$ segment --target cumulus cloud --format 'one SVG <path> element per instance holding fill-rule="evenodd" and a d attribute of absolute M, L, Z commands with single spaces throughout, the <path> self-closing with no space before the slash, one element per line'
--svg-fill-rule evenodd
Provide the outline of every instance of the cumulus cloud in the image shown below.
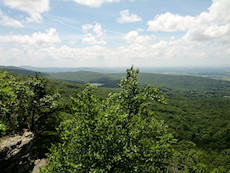
<path fill-rule="evenodd" d="M 22 23 L 19 21 L 9 17 L 0 10 L 0 24 L 4 26 L 8 26 L 16 28 L 22 28 L 24 27 Z"/>
<path fill-rule="evenodd" d="M 105 32 L 106 31 L 102 30 L 101 24 L 97 23 L 95 25 L 87 24 L 82 26 L 82 31 L 85 33 L 83 37 L 82 42 L 85 44 L 93 44 L 91 45 L 100 44 L 106 44 L 106 42 L 103 38 Z"/>
<path fill-rule="evenodd" d="M 168 32 L 176 32 L 180 31 L 187 32 L 186 37 L 188 39 L 201 41 L 202 40 L 211 40 L 213 39 L 221 41 L 223 39 L 229 38 L 230 30 L 230 15 L 229 11 L 230 5 L 230 0 L 213 0 L 212 4 L 207 11 L 203 12 L 197 16 L 184 16 L 173 14 L 168 12 L 157 16 L 152 20 L 148 21 L 148 31 L 152 31 L 157 32 L 157 31 Z"/>
<path fill-rule="evenodd" d="M 122 24 L 123 23 L 128 23 L 141 22 L 142 20 L 140 17 L 135 14 L 129 14 L 129 10 L 127 9 L 128 10 L 121 11 L 120 14 L 120 18 L 117 19 L 117 22 Z"/>
<path fill-rule="evenodd" d="M 140 44 L 144 42 L 135 40 L 143 36 L 132 31 L 126 35 L 127 41 L 135 41 L 127 45 L 114 48 L 109 48 L 99 45 L 91 45 L 84 47 L 70 47 L 66 45 L 59 47 L 55 47 L 54 45 L 42 47 L 13 47 L 15 48 L 0 47 L 0 58 L 2 64 L 13 62 L 12 64 L 16 64 L 21 65 L 21 61 L 27 65 L 44 66 L 45 64 L 55 66 L 98 66 L 96 65 L 105 66 L 130 66 L 130 64 L 141 66 L 176 66 L 207 66 L 230 65 L 229 56 L 230 51 L 229 46 L 223 46 L 223 44 L 219 43 L 210 44 L 210 42 L 203 42 L 203 43 L 191 41 L 184 38 L 176 39 L 175 38 L 168 41 L 159 40 L 155 40 L 149 44 Z"/>
<path fill-rule="evenodd" d="M 159 15 L 154 18 L 154 20 L 148 21 L 148 30 L 151 31 L 156 31 L 154 32 L 161 31 L 170 32 L 185 31 L 189 29 L 192 25 L 194 21 L 194 18 L 190 16 L 182 16 L 175 14 L 174 14 L 167 12 L 167 13 Z"/>
<path fill-rule="evenodd" d="M 125 39 L 128 43 L 137 44 L 147 44 L 150 42 L 153 37 L 147 35 L 143 36 L 139 35 L 138 31 L 132 31 L 128 33 L 124 36 L 124 41 Z"/>
<path fill-rule="evenodd" d="M 100 7 L 102 4 L 107 3 L 120 2 L 120 0 L 72 0 L 79 4 L 84 5 L 91 7 Z"/>
<path fill-rule="evenodd" d="M 188 31 L 185 37 L 186 38 L 190 40 L 203 41 L 208 41 L 213 40 L 221 42 L 229 42 L 230 44 L 230 24 L 225 24 L 227 25 L 211 25 L 204 28 L 198 30 L 197 28 L 192 29 Z"/>
<path fill-rule="evenodd" d="M 33 46 L 38 47 L 56 45 L 54 44 L 60 43 L 60 40 L 55 28 L 50 28 L 50 29 L 45 32 L 46 33 L 36 32 L 31 35 L 33 36 L 27 35 L 14 35 L 12 34 L 4 36 L 0 36 L 0 42 L 4 43 L 8 43 L 15 44 L 18 46 Z"/>
<path fill-rule="evenodd" d="M 5 5 L 11 8 L 15 9 L 28 13 L 30 17 L 26 18 L 27 22 L 32 22 L 41 23 L 43 20 L 41 13 L 43 13 L 49 11 L 49 0 L 2 0 L 4 4 Z"/>

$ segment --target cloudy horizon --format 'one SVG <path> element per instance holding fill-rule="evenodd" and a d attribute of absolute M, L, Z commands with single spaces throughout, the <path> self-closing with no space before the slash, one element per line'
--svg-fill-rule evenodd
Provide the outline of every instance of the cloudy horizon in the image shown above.
<path fill-rule="evenodd" d="M 197 0 L 193 1 L 173 0 L 163 0 L 160 2 L 156 0 L 52 0 L 0 0 L 0 65 L 20 66 L 24 65 L 40 67 L 111 67 L 123 67 L 132 65 L 139 66 L 173 67 L 182 66 L 205 67 L 213 67 L 230 66 L 230 0 Z"/>

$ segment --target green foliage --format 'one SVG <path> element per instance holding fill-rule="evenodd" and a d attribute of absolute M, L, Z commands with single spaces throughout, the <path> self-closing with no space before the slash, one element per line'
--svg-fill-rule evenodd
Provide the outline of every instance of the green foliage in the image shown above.
<path fill-rule="evenodd" d="M 47 88 L 47 84 L 45 79 L 41 78 L 39 78 L 37 74 L 34 78 L 30 78 L 30 80 L 26 82 L 32 92 L 32 94 L 29 99 L 31 100 L 29 103 L 29 107 L 28 109 L 30 117 L 29 118 L 31 122 L 30 124 L 30 128 L 33 132 L 36 129 L 37 132 L 42 131 L 47 120 L 52 113 L 55 112 L 58 107 L 57 99 L 59 96 L 59 94 L 54 94 L 50 91 Z"/>
<path fill-rule="evenodd" d="M 52 147 L 49 157 L 49 164 L 44 171 L 51 172 L 166 172 L 169 161 L 173 154 L 172 145 L 175 142 L 171 134 L 168 134 L 167 127 L 152 117 L 153 112 L 149 111 L 146 107 L 154 101 L 164 102 L 164 98 L 159 89 L 149 86 L 145 88 L 139 86 L 137 80 L 139 70 L 128 69 L 126 77 L 122 79 L 120 85 L 122 91 L 110 95 L 106 100 L 101 101 L 93 94 L 95 87 L 87 85 L 85 89 L 77 98 L 73 98 L 75 114 L 75 118 L 67 121 L 61 124 L 58 130 L 62 139 L 62 143 Z"/>
<path fill-rule="evenodd" d="M 6 124 L 5 126 L 4 124 L 0 122 L 0 138 L 6 134 L 7 126 L 6 128 Z"/>
<path fill-rule="evenodd" d="M 174 145 L 175 153 L 175 154 L 172 159 L 170 169 L 169 167 L 169 172 L 174 172 L 193 173 L 209 173 L 208 168 L 206 164 L 204 162 L 206 154 L 201 150 L 196 147 L 196 144 L 190 141 L 179 141 L 175 147 Z"/>
<path fill-rule="evenodd" d="M 215 159 L 214 161 L 213 159 L 213 164 L 217 166 L 219 166 L 219 168 L 225 168 L 225 169 L 230 171 L 230 163 L 229 165 L 230 161 L 230 149 L 226 149 L 226 150 L 221 151 Z"/>
<path fill-rule="evenodd" d="M 214 169 L 211 173 L 230 173 L 230 169 L 228 172 L 223 166 L 219 166 L 219 167 Z"/>
<path fill-rule="evenodd" d="M 27 128 L 37 133 L 44 130 L 44 126 L 47 119 L 57 108 L 57 104 L 56 100 L 59 95 L 48 91 L 46 83 L 44 79 L 40 78 L 36 74 L 36 77 L 31 77 L 26 80 L 22 80 L 19 78 L 14 77 L 6 72 L 0 73 L 0 119 L 8 128 L 9 132 L 22 130 L 22 128 Z"/>
<path fill-rule="evenodd" d="M 18 109 L 17 96 L 15 91 L 17 84 L 15 78 L 14 78 L 6 73 L 6 72 L 0 74 L 0 121 L 4 122 L 2 123 L 12 124 L 16 121 L 13 120 L 16 119 L 12 117 L 14 113 L 15 109 L 13 108 L 17 107 Z"/>

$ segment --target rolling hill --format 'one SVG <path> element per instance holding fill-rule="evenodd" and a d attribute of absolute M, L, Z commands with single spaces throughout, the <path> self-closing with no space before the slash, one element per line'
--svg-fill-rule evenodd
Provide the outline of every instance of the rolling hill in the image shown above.
<path fill-rule="evenodd" d="M 0 69 L 11 72 L 13 72 L 26 75 L 33 76 L 38 72 L 41 72 L 39 71 L 29 70 L 24 68 L 12 66 L 0 66 Z M 45 73 L 40 73 L 40 76 L 46 76 L 49 74 Z"/>
<path fill-rule="evenodd" d="M 230 82 L 228 81 L 211 79 L 206 77 L 202 77 L 182 75 L 157 74 L 152 73 L 140 73 L 139 82 L 143 85 L 152 84 L 150 85 L 161 86 L 164 90 L 168 91 L 172 90 L 177 91 L 181 91 L 193 93 L 201 93 L 208 94 L 212 96 L 217 96 L 215 95 L 224 96 L 230 96 Z M 86 82 L 93 83 L 97 83 L 102 84 L 103 87 L 112 88 L 118 88 L 118 84 L 120 81 L 122 76 L 124 76 L 124 73 L 110 73 L 112 74 L 87 71 L 77 71 L 75 72 L 69 72 L 47 73 L 41 73 L 40 77 L 41 76 L 46 77 L 51 79 L 60 80 L 68 82 L 75 83 L 85 84 Z M 28 70 L 23 68 L 8 66 L 0 66 L 0 68 L 8 71 L 12 71 L 17 73 L 29 75 L 35 75 L 36 71 Z"/>
<path fill-rule="evenodd" d="M 177 90 L 189 92 L 193 93 L 196 92 L 200 92 L 205 93 L 211 95 L 215 95 L 217 94 L 223 96 L 230 95 L 230 82 L 221 80 L 216 80 L 208 78 L 202 77 L 174 75 L 156 74 L 148 73 L 140 73 L 139 82 L 143 85 L 152 84 L 150 85 L 160 86 L 167 90 L 167 91 L 172 90 Z M 87 82 L 94 83 L 102 83 L 104 87 L 117 88 L 121 77 L 125 74 L 121 73 L 107 74 L 85 71 L 78 71 L 76 72 L 71 72 L 53 73 L 46 76 L 49 78 L 66 81 L 76 83 L 83 83 Z"/>

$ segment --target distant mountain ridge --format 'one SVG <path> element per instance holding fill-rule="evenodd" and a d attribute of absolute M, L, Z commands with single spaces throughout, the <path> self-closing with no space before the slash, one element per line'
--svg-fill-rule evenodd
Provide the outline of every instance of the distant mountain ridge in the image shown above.
<path fill-rule="evenodd" d="M 197 76 L 202 77 L 206 77 L 214 79 L 218 79 L 230 81 L 230 67 L 136 67 L 134 68 L 139 68 L 142 73 L 154 73 L 159 74 L 178 75 Z M 40 67 L 24 66 L 20 66 L 24 69 L 41 72 L 46 73 L 52 73 L 67 72 L 86 71 L 102 73 L 108 74 L 113 73 L 125 73 L 126 69 L 130 67 Z"/>
<path fill-rule="evenodd" d="M 164 90 L 178 90 L 186 92 L 194 93 L 198 93 L 200 92 L 212 95 L 230 96 L 230 82 L 222 80 L 216 80 L 205 77 L 192 76 L 180 75 L 164 74 L 144 73 L 140 73 L 139 82 L 143 85 L 151 84 L 157 86 L 162 86 Z M 90 71 L 86 71 L 80 70 L 82 71 L 69 72 L 47 73 L 42 73 L 40 75 L 51 79 L 60 80 L 73 83 L 78 83 L 83 84 L 87 82 L 100 84 L 104 87 L 111 88 L 118 88 L 118 83 L 120 82 L 121 78 L 126 73 L 102 73 Z M 37 71 L 28 70 L 23 68 L 8 66 L 0 66 L 3 70 L 12 71 L 18 73 L 30 75 L 34 75 Z"/>
<path fill-rule="evenodd" d="M 161 86 L 166 89 L 170 89 L 183 91 L 196 92 L 202 92 L 210 94 L 220 93 L 224 95 L 230 95 L 230 82 L 228 81 L 211 79 L 209 78 L 193 76 L 179 75 L 154 74 L 152 73 L 140 73 L 139 82 L 143 85 L 152 84 L 150 85 Z M 66 81 L 76 83 L 83 83 L 87 82 L 94 83 L 102 83 L 104 87 L 117 88 L 121 77 L 125 75 L 124 73 L 115 73 L 107 74 L 94 72 L 84 71 L 79 71 L 75 72 L 65 72 L 55 73 L 49 74 L 48 78 Z"/>
<path fill-rule="evenodd" d="M 26 69 L 20 67 L 10 66 L 0 66 L 0 69 L 7 71 L 13 72 L 17 73 L 22 74 L 33 76 L 39 71 L 35 71 Z"/>
<path fill-rule="evenodd" d="M 118 73 L 123 72 L 127 69 L 125 68 L 121 68 L 117 67 L 116 69 L 116 67 L 112 68 L 107 67 L 103 68 L 86 67 L 38 67 L 26 66 L 22 66 L 20 67 L 28 70 L 43 72 L 48 73 L 69 72 L 82 71 L 88 71 L 104 73 Z"/>

